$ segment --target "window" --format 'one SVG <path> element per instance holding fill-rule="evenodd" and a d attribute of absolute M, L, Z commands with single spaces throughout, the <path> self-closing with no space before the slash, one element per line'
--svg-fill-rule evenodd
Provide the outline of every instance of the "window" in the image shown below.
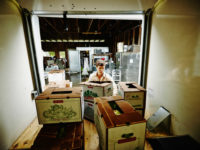
<path fill-rule="evenodd" d="M 59 54 L 60 58 L 65 58 L 65 51 L 60 51 Z"/>
<path fill-rule="evenodd" d="M 51 51 L 47 51 L 49 52 L 44 52 L 44 56 L 49 57 L 54 57 L 55 56 L 55 52 Z"/>

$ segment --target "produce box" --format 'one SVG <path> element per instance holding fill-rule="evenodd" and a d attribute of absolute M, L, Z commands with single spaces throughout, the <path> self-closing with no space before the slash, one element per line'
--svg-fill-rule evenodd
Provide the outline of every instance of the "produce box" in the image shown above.
<path fill-rule="evenodd" d="M 63 80 L 59 81 L 54 81 L 47 83 L 49 84 L 45 86 L 45 89 L 52 88 L 61 88 L 72 87 L 72 82 L 71 82 L 68 80 Z"/>
<path fill-rule="evenodd" d="M 84 111 L 84 117 L 92 121 L 94 121 L 94 103 L 93 105 L 94 99 L 95 97 L 110 96 L 113 94 L 113 87 L 111 82 L 82 82 L 81 84 L 83 88 L 84 100 L 84 106 L 85 104 Z"/>
<path fill-rule="evenodd" d="M 146 99 L 146 90 L 142 87 L 137 84 L 138 83 L 130 82 L 119 82 L 119 95 L 121 95 L 124 99 L 125 100 L 129 102 L 135 109 L 137 111 L 143 115 L 144 116 L 145 107 Z"/>
<path fill-rule="evenodd" d="M 112 101 L 113 97 L 108 97 L 110 98 L 95 98 L 95 114 L 95 125 L 96 125 L 99 136 L 99 144 L 101 149 L 104 150 L 143 150 L 144 148 L 145 137 L 146 121 L 139 113 L 135 111 L 133 107 L 127 102 L 123 100 L 114 98 Z"/>
<path fill-rule="evenodd" d="M 94 100 L 94 97 L 111 96 L 112 96 L 113 92 L 113 87 L 111 82 L 83 82 L 79 85 L 82 85 L 83 89 L 84 100 Z"/>
<path fill-rule="evenodd" d="M 94 121 L 94 102 L 93 101 L 89 101 L 85 100 L 84 103 L 84 118 L 85 118 L 91 121 Z"/>
<path fill-rule="evenodd" d="M 81 122 L 83 117 L 83 105 L 84 105 L 82 93 L 82 88 L 78 87 L 73 87 L 75 88 L 50 88 L 46 90 L 37 97 L 35 101 L 36 102 L 36 106 L 38 118 L 40 124 L 62 123 L 69 122 Z"/>
<path fill-rule="evenodd" d="M 48 73 L 48 81 L 51 82 L 61 81 L 65 80 L 65 70 L 53 70 L 49 72 Z"/>
<path fill-rule="evenodd" d="M 58 124 L 44 125 L 43 127 L 40 131 L 32 147 L 30 148 L 33 150 L 59 150 L 63 149 L 68 150 L 83 150 L 84 148 L 84 134 L 83 123 L 81 122 L 79 123 Z"/>

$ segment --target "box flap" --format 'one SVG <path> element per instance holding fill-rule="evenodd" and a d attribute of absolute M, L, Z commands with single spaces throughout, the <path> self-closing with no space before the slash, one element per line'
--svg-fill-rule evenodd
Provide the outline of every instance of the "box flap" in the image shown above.
<path fill-rule="evenodd" d="M 103 101 L 101 100 L 106 101 L 111 101 L 115 100 L 115 101 L 119 100 L 123 100 L 124 99 L 120 96 L 118 95 L 116 96 L 102 97 L 95 97 L 94 100 L 96 103 Z"/>
<path fill-rule="evenodd" d="M 123 100 L 111 101 L 100 100 L 98 104 L 97 104 L 99 109 L 101 107 L 99 110 L 100 114 L 102 114 L 102 116 L 107 127 L 108 128 L 114 127 L 127 125 L 139 123 L 143 122 L 147 122 L 146 121 L 138 112 L 137 113 L 134 109 L 129 103 Z M 116 106 L 114 110 L 112 106 L 111 107 L 111 103 L 115 104 L 117 107 Z M 118 106 L 119 111 L 115 111 L 118 109 L 116 109 Z M 120 114 L 117 114 L 118 113 Z"/>
<path fill-rule="evenodd" d="M 143 91 L 147 91 L 145 89 L 136 83 L 134 82 L 119 82 L 119 86 L 122 88 L 124 92 L 132 92 Z"/>
<path fill-rule="evenodd" d="M 64 99 L 62 98 L 80 98 L 81 96 L 82 88 L 80 87 L 74 87 L 72 88 L 49 88 L 39 95 L 36 99 L 37 100 L 47 99 L 58 98 L 58 99 L 60 98 Z"/>
<path fill-rule="evenodd" d="M 66 71 L 64 70 L 50 70 L 52 71 L 48 72 L 49 74 L 58 73 L 64 73 Z"/>
<path fill-rule="evenodd" d="M 107 86 L 111 84 L 111 82 L 81 82 L 80 85 L 84 85 L 91 86 L 103 87 Z"/>

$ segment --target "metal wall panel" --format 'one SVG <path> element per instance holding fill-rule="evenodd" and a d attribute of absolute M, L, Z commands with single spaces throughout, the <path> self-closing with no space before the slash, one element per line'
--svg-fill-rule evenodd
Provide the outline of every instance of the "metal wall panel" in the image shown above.
<path fill-rule="evenodd" d="M 68 52 L 69 62 L 70 72 L 80 72 L 81 71 L 80 64 L 80 52 L 78 51 L 73 50 L 69 50 Z"/>

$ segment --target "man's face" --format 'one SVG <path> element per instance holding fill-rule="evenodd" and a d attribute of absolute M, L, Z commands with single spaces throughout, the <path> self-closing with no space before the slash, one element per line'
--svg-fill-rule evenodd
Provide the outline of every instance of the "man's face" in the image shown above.
<path fill-rule="evenodd" d="M 97 69 L 98 74 L 103 74 L 104 72 L 105 66 L 103 65 L 99 65 L 98 64 Z"/>

